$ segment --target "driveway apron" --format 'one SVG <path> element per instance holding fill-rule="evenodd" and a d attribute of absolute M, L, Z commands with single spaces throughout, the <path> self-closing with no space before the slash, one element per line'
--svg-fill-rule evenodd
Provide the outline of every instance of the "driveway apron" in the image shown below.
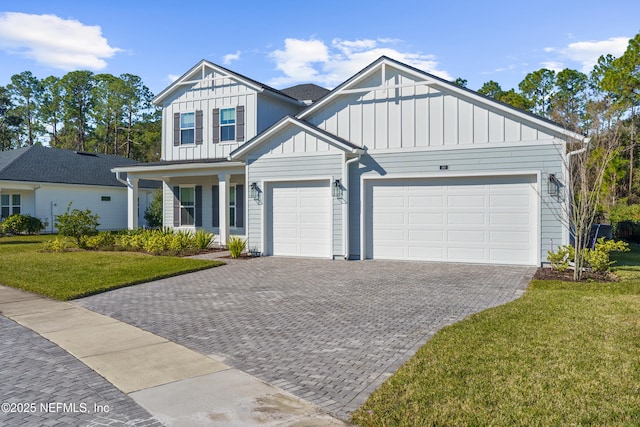
<path fill-rule="evenodd" d="M 266 257 L 231 263 L 225 266 L 117 290 L 75 301 L 79 305 L 136 326 L 219 360 L 290 392 L 344 419 L 441 328 L 482 310 L 509 302 L 522 294 L 535 271 L 533 267 L 378 261 L 338 261 Z"/>

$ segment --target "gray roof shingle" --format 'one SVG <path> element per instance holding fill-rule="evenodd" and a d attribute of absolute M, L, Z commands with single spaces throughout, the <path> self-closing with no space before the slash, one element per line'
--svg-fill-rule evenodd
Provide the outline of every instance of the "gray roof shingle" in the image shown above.
<path fill-rule="evenodd" d="M 282 89 L 279 91 L 291 97 L 297 99 L 301 101 L 309 101 L 314 102 L 326 95 L 330 90 L 314 84 L 301 84 L 288 88 Z"/>
<path fill-rule="evenodd" d="M 54 183 L 123 187 L 124 185 L 117 180 L 111 169 L 115 167 L 139 165 L 139 162 L 119 156 L 94 153 L 87 153 L 35 145 L 8 151 L 0 152 L 0 180 L 13 181 Z M 160 187 L 158 183 L 140 181 L 139 185 L 143 188 L 153 188 Z"/>

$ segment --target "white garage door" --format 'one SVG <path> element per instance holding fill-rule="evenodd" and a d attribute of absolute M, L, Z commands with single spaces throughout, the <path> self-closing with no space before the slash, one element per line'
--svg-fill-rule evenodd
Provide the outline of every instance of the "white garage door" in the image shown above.
<path fill-rule="evenodd" d="M 271 254 L 287 256 L 330 257 L 330 208 L 331 196 L 328 181 L 310 181 L 305 182 L 277 183 L 269 186 L 270 213 L 268 221 L 271 225 L 271 233 L 267 238 L 271 241 Z"/>
<path fill-rule="evenodd" d="M 373 181 L 367 188 L 367 229 L 366 254 L 368 258 L 445 261 L 536 265 L 537 237 L 537 195 L 534 188 L 535 176 L 486 177 Z"/>

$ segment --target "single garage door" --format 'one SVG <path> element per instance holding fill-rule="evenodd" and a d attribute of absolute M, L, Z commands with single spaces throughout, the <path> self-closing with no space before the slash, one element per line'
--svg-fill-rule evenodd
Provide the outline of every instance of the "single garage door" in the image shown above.
<path fill-rule="evenodd" d="M 297 182 L 275 183 L 269 186 L 270 214 L 267 221 L 270 226 L 270 232 L 267 237 L 271 244 L 270 253 L 274 255 L 316 257 L 327 257 L 331 256 L 330 245 L 330 208 L 331 196 L 328 181 L 309 181 L 307 182 Z"/>
<path fill-rule="evenodd" d="M 535 265 L 537 246 L 537 194 L 534 188 L 536 176 L 509 176 L 505 177 L 487 177 L 432 179 L 393 179 L 372 181 L 367 188 L 367 214 L 366 225 L 369 241 L 365 241 L 366 258 L 420 260 Z"/>

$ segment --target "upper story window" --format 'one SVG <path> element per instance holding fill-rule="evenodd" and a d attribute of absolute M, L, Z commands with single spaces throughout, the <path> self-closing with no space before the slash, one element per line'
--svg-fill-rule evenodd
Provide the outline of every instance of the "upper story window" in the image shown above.
<path fill-rule="evenodd" d="M 236 115 L 236 108 L 226 108 L 220 110 L 220 141 L 235 141 Z"/>
<path fill-rule="evenodd" d="M 188 113 L 181 113 L 180 118 L 180 144 L 193 144 L 195 141 L 195 114 L 192 112 Z"/>

